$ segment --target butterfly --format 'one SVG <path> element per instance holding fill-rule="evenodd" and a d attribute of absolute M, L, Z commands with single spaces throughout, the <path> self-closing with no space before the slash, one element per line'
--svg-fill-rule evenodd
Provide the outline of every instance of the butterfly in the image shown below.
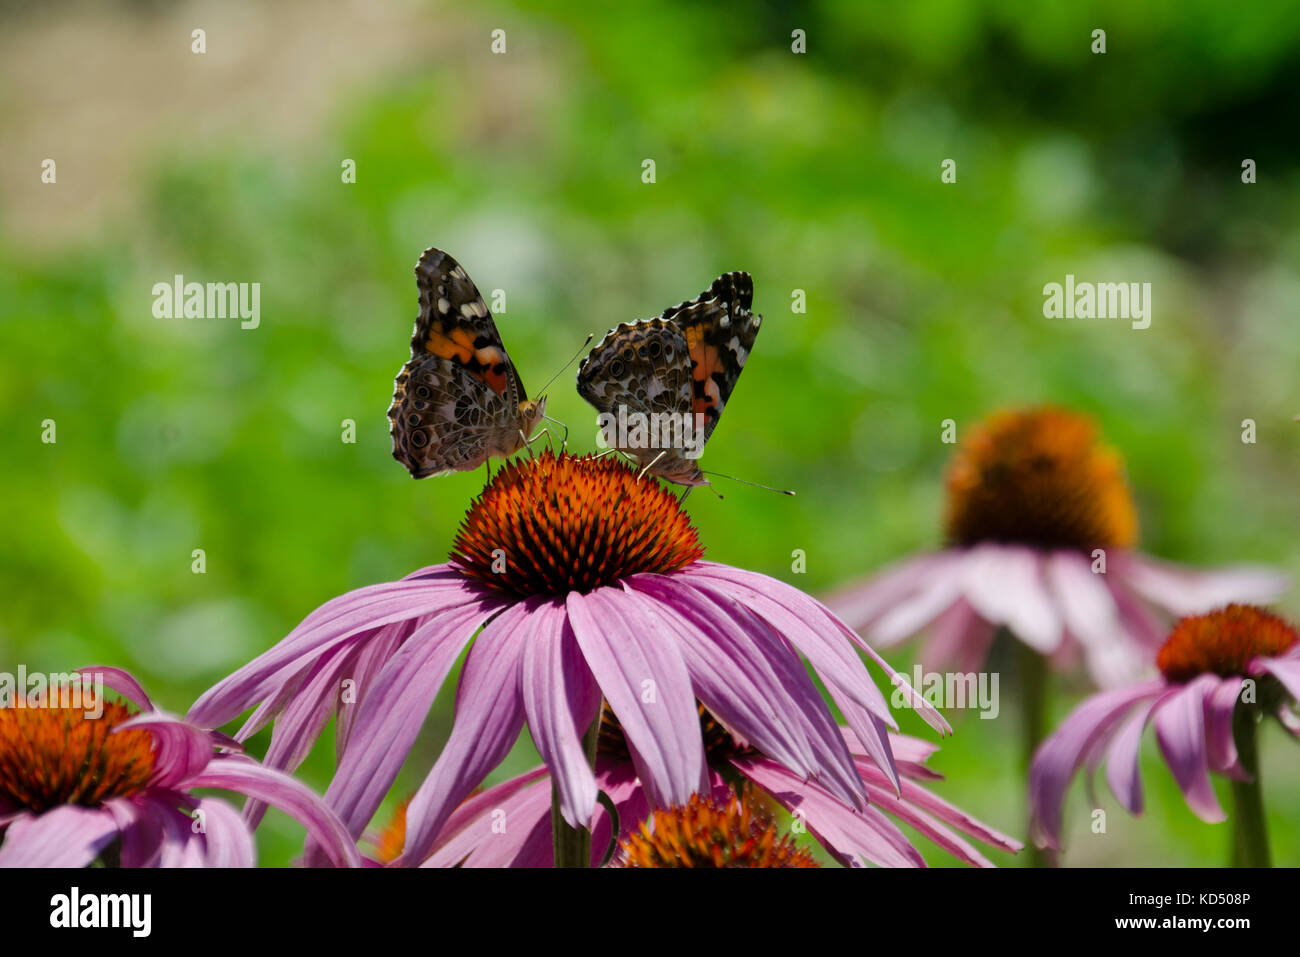
<path fill-rule="evenodd" d="M 411 344 L 411 358 L 396 376 L 392 406 L 388 409 L 394 456 L 417 478 L 475 469 L 494 456 L 507 457 L 525 446 L 545 413 L 545 398 L 529 400 L 483 299 L 464 269 L 447 253 L 431 247 L 422 254 L 415 268 L 420 303 Z"/>
<path fill-rule="evenodd" d="M 751 352 L 763 318 L 752 312 L 753 283 L 749 273 L 731 272 L 718 277 L 699 297 L 666 310 L 658 317 L 621 324 L 607 334 L 580 365 L 577 376 L 578 392 L 601 413 L 608 443 L 634 457 L 642 467 L 668 481 L 688 486 L 709 485 L 695 460 L 712 433 Z M 635 427 L 643 418 L 652 424 L 656 421 L 680 423 L 676 434 L 652 428 L 638 437 Z M 634 423 L 630 431 L 621 427 L 622 422 Z M 617 422 L 621 426 L 613 431 L 607 426 Z"/>

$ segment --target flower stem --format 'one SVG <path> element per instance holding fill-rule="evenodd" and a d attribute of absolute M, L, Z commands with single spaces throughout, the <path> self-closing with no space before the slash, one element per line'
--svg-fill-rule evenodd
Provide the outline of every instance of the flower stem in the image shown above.
<path fill-rule="evenodd" d="M 1019 650 L 1020 678 L 1019 696 L 1021 708 L 1022 764 L 1026 780 L 1035 753 L 1044 736 L 1048 695 L 1048 669 L 1046 659 L 1036 651 L 1012 636 L 1014 642 Z M 1048 850 L 1038 848 L 1032 840 L 1027 840 L 1025 854 L 1028 867 L 1052 867 L 1056 865 L 1055 855 Z"/>
<path fill-rule="evenodd" d="M 1230 779 L 1234 806 L 1232 817 L 1233 826 L 1232 866 L 1237 867 L 1271 867 L 1271 859 L 1261 787 L 1258 754 L 1258 737 L 1255 709 L 1239 703 L 1234 714 L 1234 739 L 1242 769 L 1249 776 L 1248 780 Z"/>
<path fill-rule="evenodd" d="M 582 827 L 570 827 L 561 810 L 561 798 L 553 777 L 551 818 L 552 822 L 554 866 L 558 868 L 589 868 L 591 864 L 591 831 Z M 583 749 L 589 766 L 594 766 L 600 719 L 599 713 L 582 738 Z"/>

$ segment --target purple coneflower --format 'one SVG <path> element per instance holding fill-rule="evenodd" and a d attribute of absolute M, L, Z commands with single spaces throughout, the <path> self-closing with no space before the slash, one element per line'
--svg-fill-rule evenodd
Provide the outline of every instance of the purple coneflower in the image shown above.
<path fill-rule="evenodd" d="M 357 866 L 361 862 L 356 846 L 332 811 L 304 785 L 231 750 L 235 742 L 157 711 L 134 678 L 117 668 L 89 668 L 81 676 L 102 677 L 104 683 L 143 710 L 135 715 L 121 702 L 99 702 L 92 710 L 89 701 L 75 707 L 54 704 L 0 707 L 0 867 L 84 867 L 98 859 L 123 867 L 254 866 L 254 839 L 236 809 L 223 800 L 189 793 L 196 788 L 219 788 L 269 802 L 296 818 L 335 864 Z"/>
<path fill-rule="evenodd" d="M 890 734 L 890 742 L 901 784 L 897 790 L 892 780 L 859 745 L 852 731 L 841 729 L 871 803 L 862 811 L 732 735 L 701 706 L 700 721 L 714 794 L 740 782 L 763 798 L 789 810 L 839 862 L 847 866 L 924 867 L 926 862 L 889 817 L 905 823 L 962 862 L 976 866 L 994 866 L 961 833 L 1011 852 L 1020 851 L 1020 843 L 990 828 L 916 783 L 942 777 L 925 765 L 935 746 L 909 736 Z M 424 866 L 509 867 L 552 867 L 549 776 L 543 766 L 471 797 L 450 818 Z M 652 810 L 638 781 L 624 731 L 608 708 L 602 715 L 595 765 L 597 784 L 613 803 L 620 827 L 619 839 L 626 841 Z M 402 842 L 403 817 L 401 807 L 390 825 L 374 841 L 380 861 L 391 861 Z M 601 808 L 593 832 L 592 865 L 598 864 L 609 842 L 612 822 Z"/>
<path fill-rule="evenodd" d="M 827 601 L 831 608 L 879 647 L 892 645 L 929 628 L 930 636 L 923 658 L 929 667 L 952 663 L 966 670 L 979 670 L 999 629 L 1005 629 L 1035 654 L 1063 667 L 1081 656 L 1098 687 L 1118 686 L 1141 672 L 1164 633 L 1152 607 L 1176 617 L 1206 611 L 1231 601 L 1272 601 L 1286 588 L 1285 575 L 1256 566 L 1203 572 L 1157 561 L 1134 550 L 1139 525 L 1119 454 L 1099 443 L 1093 423 L 1085 417 L 1056 407 L 1001 412 L 971 429 L 953 457 L 947 476 L 946 550 L 909 559 Z"/>
<path fill-rule="evenodd" d="M 1256 725 L 1262 716 L 1273 715 L 1293 735 L 1300 734 L 1300 721 L 1291 709 L 1300 698 L 1300 634 L 1284 620 L 1255 606 L 1230 605 L 1225 608 L 1179 621 L 1158 653 L 1159 678 L 1094 695 L 1077 708 L 1043 744 L 1035 757 L 1030 773 L 1031 835 L 1041 846 L 1059 848 L 1062 804 L 1071 779 L 1086 762 L 1093 771 L 1105 760 L 1107 782 L 1118 801 L 1133 815 L 1143 812 L 1143 798 L 1138 763 L 1140 740 L 1148 723 L 1154 724 L 1158 746 L 1191 810 L 1205 822 L 1218 822 L 1227 819 L 1210 783 L 1209 770 L 1229 777 L 1234 801 L 1234 863 L 1240 866 L 1268 866 L 1269 852 L 1260 788 Z"/>
<path fill-rule="evenodd" d="M 597 807 L 598 785 L 592 766 L 598 712 L 605 699 L 625 731 L 632 764 L 653 806 L 681 805 L 709 782 L 695 700 L 755 746 L 854 807 L 865 807 L 868 793 L 847 746 L 797 653 L 807 657 L 866 751 L 894 782 L 898 781 L 886 728 L 896 727 L 886 702 L 855 651 L 855 643 L 892 677 L 895 671 L 822 605 L 791 586 L 763 575 L 701 560 L 702 547 L 677 499 L 662 487 L 612 459 L 546 454 L 502 467 L 469 509 L 448 563 L 419 570 L 401 581 L 362 588 L 328 602 L 273 648 L 205 693 L 189 712 L 192 722 L 217 728 L 251 706 L 257 709 L 237 736 L 242 740 L 278 716 L 266 763 L 291 768 L 303 759 L 339 701 L 340 683 L 352 680 L 357 703 L 338 709 L 338 769 L 325 797 L 355 836 L 360 836 L 397 775 L 455 661 L 467 646 L 450 738 L 406 810 L 406 845 L 399 864 L 424 860 L 459 804 L 507 754 L 526 722 L 553 779 L 557 809 L 568 828 L 586 835 Z M 904 685 L 914 705 L 937 730 L 951 730 L 936 710 Z M 577 839 L 556 862 L 586 863 Z"/>

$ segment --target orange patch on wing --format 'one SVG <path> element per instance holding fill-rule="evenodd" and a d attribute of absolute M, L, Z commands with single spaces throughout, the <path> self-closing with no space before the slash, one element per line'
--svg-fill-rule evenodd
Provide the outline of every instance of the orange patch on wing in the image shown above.
<path fill-rule="evenodd" d="M 453 329 L 450 336 L 435 327 L 430 330 L 425 342 L 427 351 L 442 358 L 451 359 L 461 364 L 467 364 L 474 353 L 473 346 L 473 337 L 468 330 L 461 328 Z"/>
<path fill-rule="evenodd" d="M 698 325 L 684 330 L 692 363 L 692 375 L 695 381 L 704 383 L 704 397 L 693 393 L 693 412 L 697 415 L 703 414 L 710 408 L 715 408 L 720 398 L 716 384 L 710 376 L 719 368 L 718 350 L 708 345 Z"/>
<path fill-rule="evenodd" d="M 495 371 L 496 366 L 505 364 L 506 358 L 503 350 L 495 346 L 487 346 L 477 350 L 473 349 L 474 333 L 466 328 L 455 328 L 448 334 L 435 329 L 431 330 L 426 340 L 426 348 L 430 353 L 453 361 L 464 367 L 474 376 L 482 381 L 500 395 L 504 395 L 509 384 L 504 371 Z"/>

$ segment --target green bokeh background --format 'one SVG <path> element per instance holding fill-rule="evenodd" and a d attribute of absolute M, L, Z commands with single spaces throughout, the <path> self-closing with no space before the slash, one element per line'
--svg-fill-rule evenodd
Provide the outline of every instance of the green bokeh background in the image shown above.
<path fill-rule="evenodd" d="M 1196 565 L 1265 561 L 1299 574 L 1300 340 L 1300 186 L 1293 115 L 1300 11 L 1279 6 L 988 3 L 699 5 L 662 1 L 596 11 L 565 3 L 0 5 L 0 333 L 3 484 L 0 488 L 0 668 L 51 671 L 104 662 L 132 669 L 163 707 L 182 712 L 204 688 L 273 643 L 327 598 L 443 559 L 482 473 L 415 482 L 391 459 L 385 412 L 415 317 L 414 259 L 429 244 L 452 251 L 483 290 L 505 289 L 509 308 L 496 321 L 525 382 L 535 393 L 587 336 L 693 296 L 724 269 L 751 271 L 764 331 L 704 459 L 704 467 L 799 491 L 793 500 L 723 482 L 724 500 L 699 491 L 687 503 L 712 559 L 766 572 L 820 594 L 941 541 L 943 419 L 966 426 L 1000 406 L 1051 401 L 1087 411 L 1126 458 L 1148 553 Z M 1071 792 L 1068 864 L 1215 865 L 1225 862 L 1230 825 L 1204 826 L 1186 808 L 1148 735 L 1142 762 L 1149 810 L 1135 822 L 1105 794 L 1109 832 L 1090 835 L 1082 787 Z M 1023 834 L 1014 681 L 1004 680 L 1001 718 L 952 713 L 957 732 L 931 762 L 949 777 L 938 792 L 1001 829 Z M 1069 273 L 1083 280 L 1152 282 L 1153 325 L 1137 332 L 1121 321 L 1044 319 L 1041 288 Z M 198 281 L 261 282 L 261 323 L 153 318 L 151 287 L 179 273 Z M 1277 861 L 1300 865 L 1300 749 L 1271 726 L 1264 736 L 1265 793 Z M 575 393 L 571 368 L 550 388 L 549 413 L 570 424 L 572 449 L 594 448 L 593 413 Z M 450 729 L 449 684 L 392 798 L 413 791 Z M 298 826 L 274 812 L 259 834 L 262 864 L 285 865 L 302 845 Z M 322 791 L 333 769 L 329 732 L 300 773 Z M 526 736 L 491 781 L 530 767 L 536 756 Z M 1053 704 L 1058 720 L 1087 689 L 1074 681 Z M 194 27 L 207 29 L 207 54 L 189 52 Z M 58 161 L 57 184 L 40 182 L 43 158 Z M 1259 183 L 1242 184 L 1242 159 L 1257 161 Z M 791 30 L 807 31 L 807 54 L 791 53 Z M 42 420 L 57 421 L 57 444 L 41 443 Z M 940 183 L 945 158 L 957 160 L 957 183 Z M 792 550 L 806 550 L 807 574 L 792 574 Z M 340 182 L 343 159 L 356 160 L 357 183 Z M 1107 53 L 1089 52 L 1096 28 L 1106 29 Z M 488 49 L 496 28 L 506 30 L 506 55 Z M 206 574 L 191 573 L 194 548 L 206 550 Z M 806 291 L 807 314 L 791 312 L 794 289 Z M 642 160 L 655 160 L 657 182 L 642 183 Z M 1241 442 L 1245 418 L 1256 421 L 1257 443 Z M 341 442 L 343 420 L 356 421 L 356 443 Z M 903 730 L 934 737 L 911 713 Z"/>

